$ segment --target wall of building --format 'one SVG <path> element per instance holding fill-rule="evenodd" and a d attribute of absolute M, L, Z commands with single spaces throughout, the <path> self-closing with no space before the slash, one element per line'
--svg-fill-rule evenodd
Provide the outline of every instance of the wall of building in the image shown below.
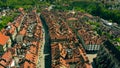
<path fill-rule="evenodd" d="M 8 48 L 11 48 L 11 44 L 12 44 L 10 37 L 7 43 Z"/>

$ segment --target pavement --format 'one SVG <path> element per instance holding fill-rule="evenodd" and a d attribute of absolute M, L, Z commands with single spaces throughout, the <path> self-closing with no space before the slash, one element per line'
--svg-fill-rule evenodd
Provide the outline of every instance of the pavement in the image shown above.
<path fill-rule="evenodd" d="M 45 68 L 45 58 L 44 51 L 45 39 L 45 31 L 43 27 L 42 28 L 43 33 L 42 31 L 43 35 L 43 40 L 39 42 L 43 43 L 42 44 L 40 48 L 40 50 L 38 56 L 38 61 L 37 68 Z"/>
<path fill-rule="evenodd" d="M 87 54 L 87 56 L 91 64 L 93 62 L 93 58 L 94 58 L 98 55 L 96 54 Z"/>

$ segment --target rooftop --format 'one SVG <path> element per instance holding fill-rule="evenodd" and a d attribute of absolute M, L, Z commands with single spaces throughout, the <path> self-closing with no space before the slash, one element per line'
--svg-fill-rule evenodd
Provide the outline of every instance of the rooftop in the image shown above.
<path fill-rule="evenodd" d="M 7 36 L 3 34 L 0 32 L 0 45 L 2 45 L 2 46 L 6 44 L 8 41 L 9 40 L 9 36 Z"/>
<path fill-rule="evenodd" d="M 10 50 L 9 50 L 5 52 L 1 59 L 3 60 L 0 60 L 0 64 L 4 66 L 5 66 L 9 65 L 12 60 L 12 56 L 13 56 Z"/>

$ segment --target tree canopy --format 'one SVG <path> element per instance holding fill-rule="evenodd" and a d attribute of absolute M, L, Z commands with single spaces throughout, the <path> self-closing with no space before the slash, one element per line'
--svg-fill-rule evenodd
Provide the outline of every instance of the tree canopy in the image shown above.
<path fill-rule="evenodd" d="M 98 16 L 107 20 L 112 20 L 112 21 L 117 23 L 120 24 L 120 14 L 119 10 L 110 10 L 105 7 L 104 8 L 104 4 L 96 2 L 92 1 L 94 2 L 90 1 L 74 1 L 69 5 L 76 8 L 77 7 L 82 9 L 83 10 L 84 10 L 89 13 L 93 15 Z M 77 8 L 77 10 L 78 10 L 78 9 Z"/>
<path fill-rule="evenodd" d="M 23 6 L 21 7 L 27 8 L 32 5 L 34 5 L 40 1 L 38 0 L 0 0 L 0 7 L 4 7 L 17 8 Z"/>

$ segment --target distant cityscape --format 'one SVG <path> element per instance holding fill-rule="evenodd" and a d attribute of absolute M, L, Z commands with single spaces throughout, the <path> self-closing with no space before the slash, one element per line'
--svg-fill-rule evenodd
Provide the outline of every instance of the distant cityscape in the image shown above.
<path fill-rule="evenodd" d="M 120 16 L 119 12 L 120 8 L 120 1 L 118 0 L 85 0 L 87 1 L 81 0 L 74 0 L 76 1 L 68 0 L 35 0 L 27 1 L 11 0 L 1 0 L 0 3 L 0 68 L 120 68 L 120 57 L 119 59 L 120 53 Z"/>

